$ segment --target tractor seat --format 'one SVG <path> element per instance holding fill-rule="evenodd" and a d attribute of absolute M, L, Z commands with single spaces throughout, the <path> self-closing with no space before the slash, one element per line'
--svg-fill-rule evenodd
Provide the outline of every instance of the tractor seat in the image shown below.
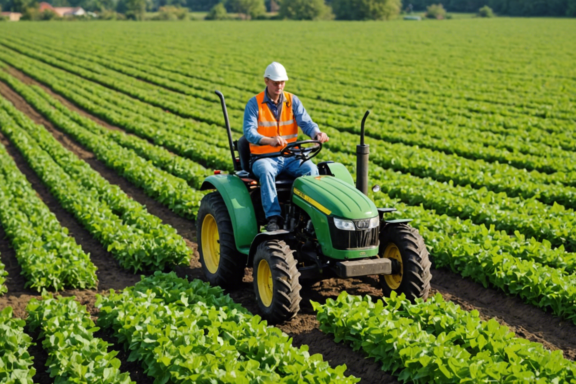
<path fill-rule="evenodd" d="M 252 172 L 250 165 L 250 152 L 249 143 L 247 139 L 243 136 L 237 141 L 237 147 L 239 154 L 240 161 L 242 170 L 248 173 L 248 177 L 251 179 L 258 180 L 256 176 Z M 294 178 L 288 175 L 284 174 L 279 174 L 276 179 L 276 183 L 277 189 L 281 189 L 288 188 L 293 184 Z"/>

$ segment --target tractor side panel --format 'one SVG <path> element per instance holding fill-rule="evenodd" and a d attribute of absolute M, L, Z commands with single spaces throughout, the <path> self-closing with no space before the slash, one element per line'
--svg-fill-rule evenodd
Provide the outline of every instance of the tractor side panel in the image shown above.
<path fill-rule="evenodd" d="M 200 190 L 217 189 L 224 201 L 229 212 L 234 232 L 235 243 L 239 252 L 248 255 L 252 241 L 258 232 L 257 223 L 254 208 L 247 189 L 241 179 L 233 175 L 214 175 L 206 178 Z"/>

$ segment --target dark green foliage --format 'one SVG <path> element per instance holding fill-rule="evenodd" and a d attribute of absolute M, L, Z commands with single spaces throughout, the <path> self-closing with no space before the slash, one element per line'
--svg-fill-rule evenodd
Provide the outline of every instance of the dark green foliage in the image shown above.
<path fill-rule="evenodd" d="M 259 17 L 265 14 L 266 10 L 264 3 L 264 0 L 227 0 L 226 3 L 227 9 L 232 12 L 235 12 L 241 15 L 241 18 L 246 19 L 254 19 Z"/>
<path fill-rule="evenodd" d="M 401 4 L 401 0 L 333 0 L 332 3 L 333 11 L 337 20 L 387 20 L 396 15 L 400 12 Z"/>
<path fill-rule="evenodd" d="M 566 14 L 567 16 L 576 17 L 576 0 L 568 0 L 567 8 L 566 10 Z"/>
<path fill-rule="evenodd" d="M 225 7 L 222 3 L 218 3 L 213 7 L 205 18 L 207 20 L 223 20 L 228 18 L 228 15 Z"/>
<path fill-rule="evenodd" d="M 428 6 L 426 12 L 425 17 L 432 19 L 438 19 L 438 20 L 447 18 L 446 17 L 446 11 L 443 6 L 442 4 L 435 4 Z"/>
<path fill-rule="evenodd" d="M 173 20 L 171 21 L 180 20 L 184 20 L 188 19 L 188 9 L 180 7 L 168 5 L 169 6 L 164 6 L 159 8 L 159 12 L 152 20 Z"/>
<path fill-rule="evenodd" d="M 485 6 L 491 7 L 493 11 L 498 14 L 516 16 L 576 16 L 576 0 L 443 0 L 442 4 L 448 12 L 476 12 L 481 8 Z M 423 11 L 429 6 L 437 2 L 437 0 L 403 0 L 403 8 L 405 9 L 411 3 L 414 10 Z"/>
<path fill-rule="evenodd" d="M 478 10 L 478 14 L 476 14 L 480 17 L 489 18 L 495 17 L 493 10 L 489 7 L 488 6 L 484 6 Z"/>
<path fill-rule="evenodd" d="M 324 0 L 284 0 L 281 2 L 279 14 L 281 18 L 301 20 L 314 20 L 323 18 L 330 14 L 329 8 L 325 5 Z"/>

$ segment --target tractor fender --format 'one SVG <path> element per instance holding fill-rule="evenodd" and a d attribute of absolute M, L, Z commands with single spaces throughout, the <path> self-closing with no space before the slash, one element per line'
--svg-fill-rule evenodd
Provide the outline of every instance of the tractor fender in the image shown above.
<path fill-rule="evenodd" d="M 221 174 L 219 175 L 212 175 L 206 178 L 201 186 L 200 190 L 206 190 L 215 189 L 219 192 L 223 199 L 227 208 L 233 227 L 235 243 L 238 251 L 247 255 L 249 252 L 252 241 L 258 233 L 258 229 L 256 216 L 250 195 L 244 183 L 238 176 Z"/>
<path fill-rule="evenodd" d="M 406 224 L 412 221 L 414 219 L 396 219 L 394 220 L 383 220 L 385 224 L 390 225 Z"/>
<path fill-rule="evenodd" d="M 263 242 L 270 239 L 283 239 L 290 235 L 290 232 L 285 230 L 278 230 L 280 231 L 268 232 L 264 232 L 257 234 L 252 242 L 248 256 L 247 262 L 247 266 L 250 267 L 253 261 L 254 256 L 259 245 Z"/>

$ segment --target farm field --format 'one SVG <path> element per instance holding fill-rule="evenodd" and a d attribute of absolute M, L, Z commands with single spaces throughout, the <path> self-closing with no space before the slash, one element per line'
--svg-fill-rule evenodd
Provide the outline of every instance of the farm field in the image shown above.
<path fill-rule="evenodd" d="M 166 367 L 176 366 L 209 375 L 202 367 L 215 367 L 222 382 L 269 380 L 275 382 L 313 373 L 319 382 L 380 382 L 413 381 L 457 382 L 458 378 L 576 381 L 576 65 L 576 22 L 568 19 L 501 19 L 408 23 L 273 22 L 155 23 L 0 23 L 0 312 L 0 336 L 8 326 L 35 359 L 20 356 L 21 370 L 39 383 L 54 382 L 49 374 L 70 377 L 77 373 L 65 357 L 76 352 L 51 345 L 52 322 L 71 322 L 65 337 L 86 339 L 91 356 L 103 355 L 89 371 L 116 377 L 109 382 L 146 383 L 176 374 Z M 248 99 L 263 89 L 262 72 L 271 61 L 281 62 L 289 73 L 286 90 L 299 96 L 312 118 L 330 138 L 316 161 L 335 160 L 354 170 L 361 118 L 368 108 L 367 141 L 370 146 L 370 185 L 381 185 L 381 191 L 371 195 L 378 207 L 397 207 L 397 217 L 408 217 L 424 237 L 433 261 L 432 293 L 428 302 L 411 305 L 397 297 L 381 302 L 376 277 L 303 283 L 301 311 L 295 319 L 276 326 L 294 340 L 258 322 L 250 269 L 239 288 L 224 292 L 178 278 L 204 279 L 198 258 L 194 220 L 204 192 L 199 190 L 203 179 L 215 170 L 233 171 L 216 88 L 225 94 L 235 140 L 241 136 L 243 110 Z M 223 348 L 208 339 L 199 358 L 196 343 L 178 351 L 159 336 L 165 323 L 178 331 L 168 337 L 181 342 L 202 331 L 185 320 L 192 314 L 213 333 L 225 332 Z M 282 359 L 267 362 L 248 340 L 269 339 L 285 352 Z M 134 303 L 154 308 L 153 326 L 143 332 L 134 322 L 149 315 Z M 192 368 L 173 360 L 177 352 L 205 363 Z M 42 287 L 77 300 L 41 298 Z M 29 318 L 27 328 L 36 345 L 31 345 L 18 318 Z M 393 343 L 405 329 L 410 343 Z M 177 275 L 154 275 L 154 271 L 171 271 Z"/>

